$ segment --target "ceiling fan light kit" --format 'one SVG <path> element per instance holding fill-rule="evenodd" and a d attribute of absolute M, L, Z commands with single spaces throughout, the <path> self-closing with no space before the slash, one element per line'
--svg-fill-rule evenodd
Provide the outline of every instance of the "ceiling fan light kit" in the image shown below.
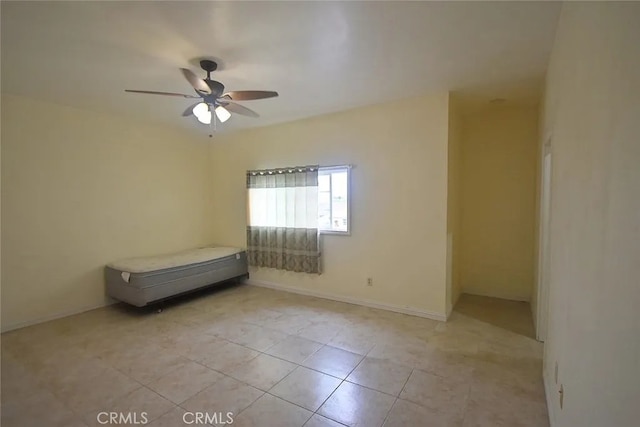
<path fill-rule="evenodd" d="M 218 106 L 217 108 L 216 106 L 215 112 L 217 117 L 220 121 L 222 123 L 226 122 L 231 116 L 231 114 L 227 109 L 222 106 Z"/>
<path fill-rule="evenodd" d="M 128 90 L 124 92 L 184 97 L 194 99 L 200 98 L 199 102 L 188 107 L 182 115 L 186 117 L 193 115 L 200 123 L 211 125 L 212 119 L 212 110 L 220 122 L 224 123 L 231 117 L 231 113 L 257 118 L 258 114 L 252 110 L 235 102 L 277 97 L 278 93 L 274 91 L 259 91 L 253 90 L 224 92 L 225 86 L 221 83 L 211 79 L 211 73 L 217 69 L 217 64 L 214 60 L 200 60 L 200 66 L 208 74 L 203 80 L 190 70 L 185 68 L 180 69 L 183 75 L 195 91 L 196 95 L 190 95 L 177 93 L 137 90 Z"/>
<path fill-rule="evenodd" d="M 192 110 L 193 115 L 202 123 L 209 124 L 211 120 L 211 113 L 207 104 L 202 102 L 195 105 Z M 208 121 L 207 119 L 208 116 Z"/>
<path fill-rule="evenodd" d="M 210 105 L 203 102 L 197 104 L 193 107 L 192 112 L 199 122 L 207 125 L 211 123 L 212 113 L 211 115 Z M 231 117 L 231 113 L 228 110 L 221 106 L 217 106 L 215 109 L 215 114 L 220 122 L 220 123 L 224 123 Z"/>

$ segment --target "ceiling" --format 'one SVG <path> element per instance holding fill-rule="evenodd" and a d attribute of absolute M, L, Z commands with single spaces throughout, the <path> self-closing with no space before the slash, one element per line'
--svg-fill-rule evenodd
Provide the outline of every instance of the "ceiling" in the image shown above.
<path fill-rule="evenodd" d="M 179 71 L 179 67 L 187 67 L 204 77 L 197 64 L 202 57 L 218 59 L 220 69 L 212 75 L 230 90 L 277 90 L 281 97 L 243 103 L 262 115 L 257 119 L 235 115 L 223 126 L 225 131 L 288 121 L 443 90 L 455 91 L 470 104 L 486 103 L 490 98 L 505 98 L 510 102 L 536 102 L 551 48 L 560 5 L 554 2 L 136 2 L 1 2 L 2 91 L 79 108 L 125 115 L 181 127 L 205 134 L 207 127 L 180 115 L 192 100 L 125 93 L 123 89 L 136 89 L 194 93 Z"/>

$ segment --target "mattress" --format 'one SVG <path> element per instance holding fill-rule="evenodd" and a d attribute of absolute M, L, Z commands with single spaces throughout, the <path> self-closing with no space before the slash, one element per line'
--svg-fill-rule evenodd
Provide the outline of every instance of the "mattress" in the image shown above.
<path fill-rule="evenodd" d="M 240 253 L 243 249 L 231 247 L 206 247 L 202 248 L 194 249 L 174 253 L 155 256 L 132 258 L 116 261 L 107 266 L 124 272 L 135 273 L 143 273 L 196 264 L 223 258 Z"/>
<path fill-rule="evenodd" d="M 158 256 L 126 259 L 108 264 L 105 268 L 105 281 L 108 295 L 116 299 L 137 306 L 143 306 L 150 303 L 231 279 L 243 277 L 248 277 L 248 267 L 246 253 L 243 249 L 226 247 L 209 247 Z"/>

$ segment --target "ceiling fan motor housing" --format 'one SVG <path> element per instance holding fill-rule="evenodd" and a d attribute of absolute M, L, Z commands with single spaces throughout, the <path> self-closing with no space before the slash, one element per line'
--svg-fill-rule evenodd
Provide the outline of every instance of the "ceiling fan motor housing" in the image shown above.
<path fill-rule="evenodd" d="M 212 92 L 212 94 L 218 97 L 224 92 L 224 88 L 225 88 L 223 84 L 217 81 L 208 79 L 205 79 L 205 81 L 210 88 Z"/>
<path fill-rule="evenodd" d="M 201 68 L 209 73 L 215 71 L 217 68 L 217 63 L 214 61 L 205 59 L 200 61 L 200 64 Z"/>
<path fill-rule="evenodd" d="M 212 60 L 204 59 L 200 61 L 200 65 L 203 70 L 207 72 L 207 76 L 204 80 L 207 84 L 211 90 L 213 95 L 217 98 L 224 92 L 224 85 L 217 81 L 210 79 L 210 73 L 217 69 L 217 63 Z"/>

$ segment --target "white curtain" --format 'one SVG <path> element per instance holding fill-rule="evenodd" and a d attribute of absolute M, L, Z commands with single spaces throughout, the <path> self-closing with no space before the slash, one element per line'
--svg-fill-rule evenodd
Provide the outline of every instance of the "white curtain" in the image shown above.
<path fill-rule="evenodd" d="M 275 227 L 308 228 L 317 228 L 318 222 L 318 186 L 306 187 L 264 188 L 249 188 L 249 226 Z"/>
<path fill-rule="evenodd" d="M 250 264 L 256 266 L 311 273 L 320 273 L 319 256 L 320 258 L 318 231 L 318 166 L 308 166 L 262 171 L 247 171 L 248 205 L 248 219 L 247 236 L 248 256 Z"/>

